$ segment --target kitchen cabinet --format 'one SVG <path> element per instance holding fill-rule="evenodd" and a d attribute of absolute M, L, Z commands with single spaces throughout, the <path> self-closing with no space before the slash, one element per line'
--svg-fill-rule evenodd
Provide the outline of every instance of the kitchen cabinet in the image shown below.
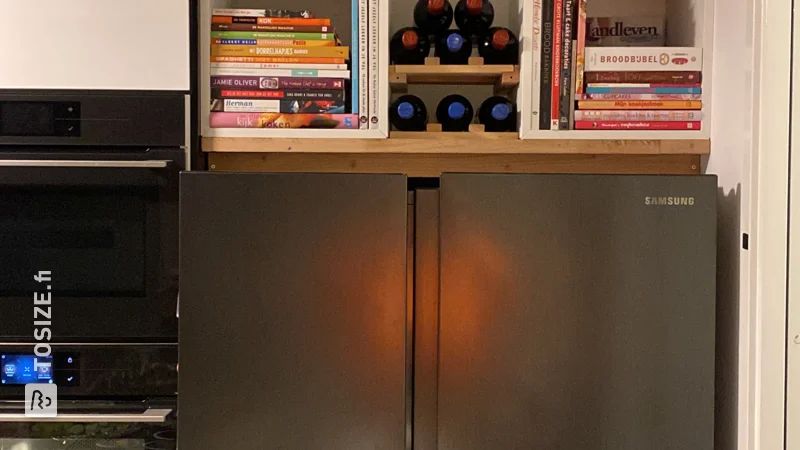
<path fill-rule="evenodd" d="M 451 450 L 554 448 L 712 450 L 714 446 L 717 185 L 715 176 L 659 176 L 444 174 L 438 188 L 408 189 L 405 176 L 350 174 L 192 173 L 181 176 L 181 359 L 179 445 L 197 450 L 220 448 L 386 449 Z"/>
<path fill-rule="evenodd" d="M 188 91 L 190 87 L 190 0 L 139 0 L 130 2 L 98 0 L 74 0 L 67 2 L 56 2 L 48 0 L 3 0 L 0 4 L 0 57 L 3 67 L 0 71 L 0 89 L 50 89 L 165 90 Z"/>

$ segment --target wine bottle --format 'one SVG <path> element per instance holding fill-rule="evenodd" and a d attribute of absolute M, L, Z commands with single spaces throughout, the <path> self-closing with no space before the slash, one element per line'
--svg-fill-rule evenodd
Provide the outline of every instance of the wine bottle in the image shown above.
<path fill-rule="evenodd" d="M 497 132 L 516 131 L 516 109 L 514 103 L 503 97 L 499 96 L 492 96 L 485 100 L 480 106 L 478 112 L 478 119 L 479 123 L 483 124 L 486 132 Z"/>
<path fill-rule="evenodd" d="M 399 131 L 425 131 L 427 123 L 427 110 L 423 102 L 419 97 L 412 95 L 402 95 L 395 100 L 390 106 L 389 115 L 390 123 Z"/>
<path fill-rule="evenodd" d="M 413 12 L 414 22 L 416 26 L 431 35 L 437 34 L 450 28 L 453 20 L 453 9 L 450 3 L 446 0 L 418 0 Z"/>
<path fill-rule="evenodd" d="M 458 30 L 447 30 L 437 36 L 435 43 L 435 56 L 440 57 L 440 64 L 467 64 L 472 53 L 472 44 L 470 38 L 462 32 Z"/>
<path fill-rule="evenodd" d="M 487 31 L 491 27 L 494 16 L 494 10 L 492 4 L 487 0 L 460 0 L 457 4 L 454 11 L 454 15 L 457 26 L 469 36 L 480 35 Z"/>
<path fill-rule="evenodd" d="M 390 58 L 394 64 L 405 65 L 416 65 L 423 64 L 430 51 L 430 41 L 428 35 L 423 32 L 418 28 L 414 27 L 405 27 L 397 31 L 393 36 L 390 42 Z"/>
<path fill-rule="evenodd" d="M 437 104 L 436 114 L 437 121 L 442 125 L 442 131 L 467 131 L 474 115 L 473 108 L 467 98 L 457 94 L 453 94 L 445 97 Z"/>
<path fill-rule="evenodd" d="M 484 64 L 518 64 L 519 58 L 519 41 L 515 34 L 509 29 L 501 27 L 491 27 L 478 40 L 478 54 L 484 58 Z"/>

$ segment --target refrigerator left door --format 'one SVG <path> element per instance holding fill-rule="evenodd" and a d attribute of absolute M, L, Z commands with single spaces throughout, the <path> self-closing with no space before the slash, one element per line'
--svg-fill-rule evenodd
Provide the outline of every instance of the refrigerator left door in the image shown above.
<path fill-rule="evenodd" d="M 181 174 L 179 446 L 194 450 L 236 449 L 405 450 L 408 381 L 406 377 L 406 305 L 407 196 L 405 176 L 392 175 L 189 173 Z"/>

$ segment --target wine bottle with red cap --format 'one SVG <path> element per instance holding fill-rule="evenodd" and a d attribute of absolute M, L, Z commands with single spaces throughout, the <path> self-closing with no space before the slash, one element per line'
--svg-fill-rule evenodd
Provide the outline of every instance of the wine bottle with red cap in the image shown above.
<path fill-rule="evenodd" d="M 458 30 L 447 30 L 437 36 L 435 43 L 434 53 L 436 57 L 439 57 L 441 64 L 467 64 L 472 53 L 472 43 L 470 38 L 462 32 Z"/>
<path fill-rule="evenodd" d="M 393 36 L 390 42 L 390 58 L 394 64 L 403 65 L 416 65 L 423 64 L 425 59 L 430 54 L 430 41 L 428 35 L 417 27 L 405 27 L 397 31 Z"/>
<path fill-rule="evenodd" d="M 491 27 L 478 40 L 478 50 L 479 54 L 484 60 L 484 64 L 518 64 L 519 58 L 519 41 L 515 34 L 506 28 L 500 27 Z"/>
<path fill-rule="evenodd" d="M 413 12 L 414 22 L 416 26 L 431 35 L 440 33 L 450 28 L 453 20 L 453 9 L 450 3 L 446 0 L 418 0 Z"/>
<path fill-rule="evenodd" d="M 478 119 L 479 123 L 483 124 L 486 132 L 501 132 L 516 131 L 516 109 L 514 103 L 503 97 L 499 96 L 492 96 L 485 100 L 480 106 L 478 112 Z"/>
<path fill-rule="evenodd" d="M 455 21 L 458 28 L 470 36 L 477 36 L 486 32 L 492 26 L 494 15 L 494 10 L 492 5 L 489 0 L 460 0 L 455 7 L 454 14 Z"/>
<path fill-rule="evenodd" d="M 389 114 L 390 123 L 399 131 L 425 131 L 427 123 L 427 110 L 423 102 L 419 97 L 412 95 L 402 95 L 391 104 Z"/>
<path fill-rule="evenodd" d="M 437 121 L 442 125 L 442 131 L 468 131 L 474 115 L 473 108 L 467 98 L 457 94 L 453 94 L 445 97 L 437 104 L 436 114 Z"/>

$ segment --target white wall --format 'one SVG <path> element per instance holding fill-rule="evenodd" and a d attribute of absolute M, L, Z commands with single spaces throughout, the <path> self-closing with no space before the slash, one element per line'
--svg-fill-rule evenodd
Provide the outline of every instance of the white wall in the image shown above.
<path fill-rule="evenodd" d="M 139 0 L 133 1 L 105 0 L 0 0 L 0 89 L 99 89 L 190 90 L 189 27 L 189 0 Z"/>

